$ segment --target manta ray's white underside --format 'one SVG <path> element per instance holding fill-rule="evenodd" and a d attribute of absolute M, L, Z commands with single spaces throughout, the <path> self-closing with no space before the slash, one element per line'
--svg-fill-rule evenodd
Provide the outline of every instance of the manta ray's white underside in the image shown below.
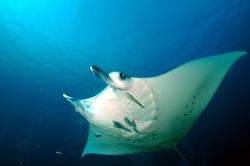
<path fill-rule="evenodd" d="M 63 96 L 74 105 L 76 111 L 85 117 L 89 123 L 89 130 L 88 141 L 83 153 L 83 155 L 92 153 L 99 154 L 106 154 L 115 155 L 126 154 L 167 149 L 172 147 L 179 143 L 191 128 L 193 124 L 205 108 L 213 96 L 228 70 L 235 61 L 247 52 L 242 51 L 237 51 L 195 60 L 180 66 L 170 71 L 155 77 L 140 78 L 132 77 L 128 81 L 124 80 L 124 84 L 130 84 L 124 89 L 115 88 L 112 86 L 108 86 L 101 92 L 95 96 L 88 99 L 75 100 L 67 95 Z"/>

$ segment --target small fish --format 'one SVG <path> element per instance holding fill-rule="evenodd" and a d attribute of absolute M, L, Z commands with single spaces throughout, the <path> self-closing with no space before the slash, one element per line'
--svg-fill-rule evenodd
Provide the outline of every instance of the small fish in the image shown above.
<path fill-rule="evenodd" d="M 128 99 L 129 99 L 138 105 L 142 108 L 144 109 L 145 108 L 138 100 L 133 97 L 133 95 L 127 92 L 125 94 Z"/>
<path fill-rule="evenodd" d="M 56 153 L 58 156 L 62 156 L 64 154 L 62 152 L 58 151 L 56 151 Z"/>
<path fill-rule="evenodd" d="M 113 121 L 113 123 L 114 127 L 125 130 L 126 131 L 131 132 L 131 130 L 130 130 L 125 127 L 120 123 L 116 121 Z"/>

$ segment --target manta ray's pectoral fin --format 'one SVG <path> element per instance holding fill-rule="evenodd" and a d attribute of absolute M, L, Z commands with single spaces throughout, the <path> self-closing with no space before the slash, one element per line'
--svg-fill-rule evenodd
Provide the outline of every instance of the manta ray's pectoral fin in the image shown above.
<path fill-rule="evenodd" d="M 128 92 L 125 93 L 125 94 L 128 99 L 129 99 L 138 105 L 142 108 L 144 109 L 145 108 L 136 98 L 135 99 L 133 95 Z"/>

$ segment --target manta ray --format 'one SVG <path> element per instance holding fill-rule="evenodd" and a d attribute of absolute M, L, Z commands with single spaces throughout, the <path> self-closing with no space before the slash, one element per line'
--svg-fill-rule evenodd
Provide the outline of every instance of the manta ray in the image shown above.
<path fill-rule="evenodd" d="M 173 148 L 179 143 L 190 130 L 194 123 L 204 110 L 215 93 L 229 69 L 236 60 L 247 53 L 243 51 L 236 51 L 227 53 L 203 58 L 186 63 L 174 69 L 162 74 L 151 77 L 133 77 L 121 72 L 113 72 L 109 73 L 96 66 L 91 66 L 90 69 L 95 75 L 107 85 L 104 89 L 95 96 L 85 99 L 77 99 L 64 94 L 63 97 L 72 104 L 76 112 L 80 113 L 89 123 L 88 141 L 83 152 L 82 157 L 87 154 L 117 155 L 156 151 Z"/>

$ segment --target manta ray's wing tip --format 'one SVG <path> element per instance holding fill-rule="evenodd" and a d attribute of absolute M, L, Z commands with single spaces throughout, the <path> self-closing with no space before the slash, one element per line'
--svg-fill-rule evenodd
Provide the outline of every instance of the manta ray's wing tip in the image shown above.
<path fill-rule="evenodd" d="M 248 52 L 244 50 L 236 50 L 238 51 L 234 51 L 230 53 L 238 54 L 242 56 L 248 54 Z"/>
<path fill-rule="evenodd" d="M 248 52 L 243 50 L 238 50 L 230 52 L 223 54 L 227 56 L 225 57 L 227 57 L 231 60 L 233 61 L 231 62 L 235 62 L 235 60 L 239 59 L 239 58 L 244 56 L 248 54 Z"/>
<path fill-rule="evenodd" d="M 248 52 L 244 50 L 238 50 L 240 51 L 235 51 L 241 53 L 243 55 L 249 54 L 248 53 Z"/>

